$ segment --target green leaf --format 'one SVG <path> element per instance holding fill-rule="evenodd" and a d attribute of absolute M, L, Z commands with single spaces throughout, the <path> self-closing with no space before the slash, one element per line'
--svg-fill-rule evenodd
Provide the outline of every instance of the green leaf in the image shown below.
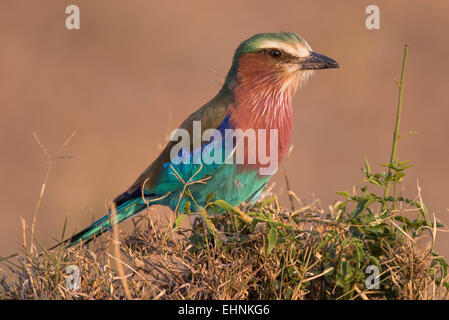
<path fill-rule="evenodd" d="M 372 263 L 377 266 L 379 270 L 382 270 L 380 263 L 378 258 L 374 256 L 370 256 L 370 259 L 371 263 Z"/>
<path fill-rule="evenodd" d="M 365 211 L 368 206 L 375 201 L 374 199 L 366 198 L 361 198 L 358 202 L 357 206 L 353 212 L 352 211 L 350 219 L 353 220 L 357 218 L 363 211 Z"/>
<path fill-rule="evenodd" d="M 338 195 L 340 195 L 347 198 L 347 199 L 351 199 L 349 198 L 351 197 L 349 192 L 343 191 L 339 191 L 335 193 Z"/>
<path fill-rule="evenodd" d="M 176 228 L 178 228 L 179 227 L 183 220 L 187 215 L 188 214 L 181 214 L 175 219 L 174 226 Z"/>
<path fill-rule="evenodd" d="M 402 167 L 407 164 L 410 163 L 410 160 L 406 161 L 403 161 L 398 163 L 398 166 L 401 167 Z"/>
<path fill-rule="evenodd" d="M 261 204 L 261 207 L 264 207 L 269 204 L 276 200 L 276 198 L 272 198 L 264 200 Z"/>
<path fill-rule="evenodd" d="M 366 174 L 367 174 L 369 175 L 371 171 L 370 165 L 369 164 L 367 158 L 365 158 L 365 160 Z"/>
<path fill-rule="evenodd" d="M 271 227 L 269 231 L 268 232 L 267 241 L 268 239 L 267 250 L 267 255 L 270 255 L 276 244 L 278 236 L 278 232 L 276 227 Z"/>
<path fill-rule="evenodd" d="M 216 239 L 219 236 L 218 231 L 210 218 L 207 217 L 207 214 L 204 209 L 200 213 L 203 220 L 206 224 L 206 226 L 210 234 L 211 233 Z"/>
<path fill-rule="evenodd" d="M 190 201 L 186 201 L 185 204 L 184 208 L 185 212 L 190 213 L 191 211 L 191 203 Z"/>
<path fill-rule="evenodd" d="M 215 205 L 219 207 L 228 211 L 229 211 L 233 212 L 234 210 L 233 206 L 228 203 L 225 201 L 221 199 L 219 199 L 215 201 L 210 204 Z"/>

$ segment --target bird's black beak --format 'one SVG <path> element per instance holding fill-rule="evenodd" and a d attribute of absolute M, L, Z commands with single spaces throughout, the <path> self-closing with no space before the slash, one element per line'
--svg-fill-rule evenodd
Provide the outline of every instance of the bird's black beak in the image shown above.
<path fill-rule="evenodd" d="M 299 63 L 301 66 L 301 70 L 326 69 L 327 68 L 339 68 L 339 64 L 334 60 L 324 55 L 312 51 L 308 57 L 299 61 Z"/>

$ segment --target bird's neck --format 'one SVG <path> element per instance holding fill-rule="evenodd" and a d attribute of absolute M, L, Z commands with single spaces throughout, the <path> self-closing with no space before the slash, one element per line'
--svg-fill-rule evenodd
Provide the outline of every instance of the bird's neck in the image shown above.
<path fill-rule="evenodd" d="M 240 68 L 236 74 L 233 88 L 234 102 L 230 115 L 229 121 L 230 127 L 243 130 L 252 129 L 256 130 L 263 129 L 267 130 L 267 140 L 269 135 L 268 130 L 277 130 L 278 138 L 278 158 L 280 162 L 285 154 L 289 145 L 292 133 L 293 125 L 292 102 L 293 96 L 296 90 L 298 82 L 297 75 L 292 75 L 290 79 L 287 75 L 280 75 L 279 72 L 264 69 L 255 62 L 251 65 L 248 60 L 244 62 L 245 68 Z"/>

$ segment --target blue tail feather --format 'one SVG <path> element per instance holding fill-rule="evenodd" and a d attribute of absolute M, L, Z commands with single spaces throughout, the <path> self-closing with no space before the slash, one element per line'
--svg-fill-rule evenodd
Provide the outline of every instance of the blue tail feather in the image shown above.
<path fill-rule="evenodd" d="M 73 246 L 82 241 L 86 243 L 90 242 L 95 237 L 111 229 L 111 219 L 112 211 L 109 211 L 106 215 L 96 221 L 86 228 L 71 237 L 63 242 L 69 247 Z M 120 223 L 132 217 L 147 207 L 147 205 L 142 198 L 135 198 L 126 201 L 117 206 L 115 210 L 116 212 L 116 224 Z M 49 249 L 50 250 L 62 244 L 60 243 Z"/>

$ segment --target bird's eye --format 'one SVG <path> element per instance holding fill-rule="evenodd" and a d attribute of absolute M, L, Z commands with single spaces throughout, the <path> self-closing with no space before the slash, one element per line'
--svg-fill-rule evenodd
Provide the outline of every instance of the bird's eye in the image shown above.
<path fill-rule="evenodd" d="M 280 50 L 276 49 L 272 49 L 268 51 L 270 52 L 269 53 L 271 57 L 276 58 L 277 58 L 281 57 L 282 53 Z"/>

